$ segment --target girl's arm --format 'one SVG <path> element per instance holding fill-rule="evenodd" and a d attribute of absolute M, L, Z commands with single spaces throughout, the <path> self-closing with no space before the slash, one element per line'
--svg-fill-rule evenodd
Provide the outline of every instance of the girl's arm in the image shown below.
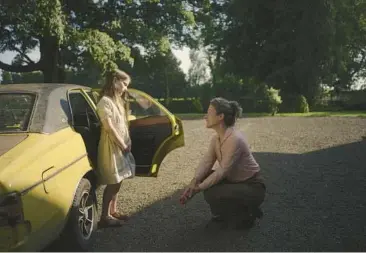
<path fill-rule="evenodd" d="M 107 117 L 103 122 L 105 129 L 110 136 L 111 134 L 111 136 L 113 140 L 122 150 L 123 151 L 124 151 L 129 148 L 128 147 L 121 137 L 118 133 L 112 122 L 111 118 L 109 117 Z"/>
<path fill-rule="evenodd" d="M 100 102 L 98 103 L 97 108 L 97 112 L 100 118 L 103 127 L 111 138 L 122 150 L 123 151 L 127 149 L 128 147 L 119 134 L 113 124 L 112 119 L 112 109 L 113 107 L 107 99 L 102 98 Z"/>

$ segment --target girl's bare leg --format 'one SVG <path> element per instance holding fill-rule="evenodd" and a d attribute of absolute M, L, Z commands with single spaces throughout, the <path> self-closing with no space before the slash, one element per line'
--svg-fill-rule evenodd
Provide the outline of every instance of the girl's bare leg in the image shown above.
<path fill-rule="evenodd" d="M 116 189 L 116 192 L 112 198 L 110 202 L 109 213 L 110 215 L 116 213 L 117 211 L 117 207 L 118 193 L 120 189 L 122 182 L 118 184 L 119 185 L 115 187 L 119 189 Z"/>
<path fill-rule="evenodd" d="M 119 184 L 107 185 L 104 191 L 103 197 L 102 210 L 101 216 L 101 220 L 111 217 L 110 212 L 111 203 L 113 199 L 117 195 L 121 185 L 121 183 L 117 183 Z"/>
<path fill-rule="evenodd" d="M 110 202 L 109 211 L 109 216 L 110 216 L 116 219 L 120 220 L 124 220 L 124 221 L 128 220 L 128 216 L 122 214 L 117 211 L 117 207 L 118 191 L 117 192 L 112 198 Z"/>

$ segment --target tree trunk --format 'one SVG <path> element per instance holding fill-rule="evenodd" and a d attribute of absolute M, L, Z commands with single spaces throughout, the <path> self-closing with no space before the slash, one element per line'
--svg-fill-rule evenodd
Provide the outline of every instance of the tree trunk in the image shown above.
<path fill-rule="evenodd" d="M 211 57 L 210 55 L 209 57 L 209 65 L 211 72 L 212 77 L 212 81 L 211 88 L 213 87 L 216 82 L 216 71 L 215 66 Z"/>
<path fill-rule="evenodd" d="M 214 61 L 210 56 L 209 59 L 209 66 L 211 70 L 212 78 L 212 88 L 216 89 L 217 87 L 217 81 L 219 74 L 218 72 L 220 68 L 222 53 L 221 47 L 216 48 L 215 57 Z"/>
<path fill-rule="evenodd" d="M 167 64 L 164 69 L 165 82 L 166 92 L 166 99 L 167 107 L 170 102 L 170 90 L 168 78 L 167 71 L 167 66 L 166 68 Z"/>
<path fill-rule="evenodd" d="M 44 76 L 44 83 L 60 83 L 64 82 L 65 77 L 64 72 L 64 67 L 62 63 L 61 52 L 59 43 L 57 38 L 50 36 L 40 39 L 40 50 L 42 65 L 42 72 Z"/>

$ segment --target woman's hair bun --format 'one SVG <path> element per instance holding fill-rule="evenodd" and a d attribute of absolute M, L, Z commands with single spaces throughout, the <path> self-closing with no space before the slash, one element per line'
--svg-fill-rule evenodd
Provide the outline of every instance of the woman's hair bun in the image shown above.
<path fill-rule="evenodd" d="M 231 107 L 233 112 L 233 116 L 236 118 L 237 118 L 241 117 L 242 113 L 242 109 L 238 102 L 236 101 L 229 101 L 229 103 Z"/>

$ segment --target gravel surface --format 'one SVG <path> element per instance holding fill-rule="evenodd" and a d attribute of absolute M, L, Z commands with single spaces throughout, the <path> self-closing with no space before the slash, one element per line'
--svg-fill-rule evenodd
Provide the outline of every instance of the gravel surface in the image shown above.
<path fill-rule="evenodd" d="M 333 117 L 325 118 L 310 118 L 268 117 L 261 118 L 240 119 L 237 126 L 246 134 L 255 157 L 260 164 L 265 177 L 268 190 L 266 199 L 263 205 L 264 217 L 250 231 L 204 229 L 210 217 L 208 205 L 204 202 L 202 194 L 197 195 L 186 207 L 180 206 L 178 199 L 183 187 L 190 181 L 196 165 L 207 148 L 208 141 L 213 132 L 204 128 L 203 120 L 184 121 L 186 146 L 171 152 L 165 159 L 157 178 L 139 178 L 124 181 L 120 194 L 120 210 L 133 216 L 127 224 L 120 228 L 101 229 L 96 232 L 91 251 L 366 251 L 366 140 L 362 140 L 362 136 L 366 136 L 366 119 Z M 101 203 L 101 190 L 97 195 Z"/>

